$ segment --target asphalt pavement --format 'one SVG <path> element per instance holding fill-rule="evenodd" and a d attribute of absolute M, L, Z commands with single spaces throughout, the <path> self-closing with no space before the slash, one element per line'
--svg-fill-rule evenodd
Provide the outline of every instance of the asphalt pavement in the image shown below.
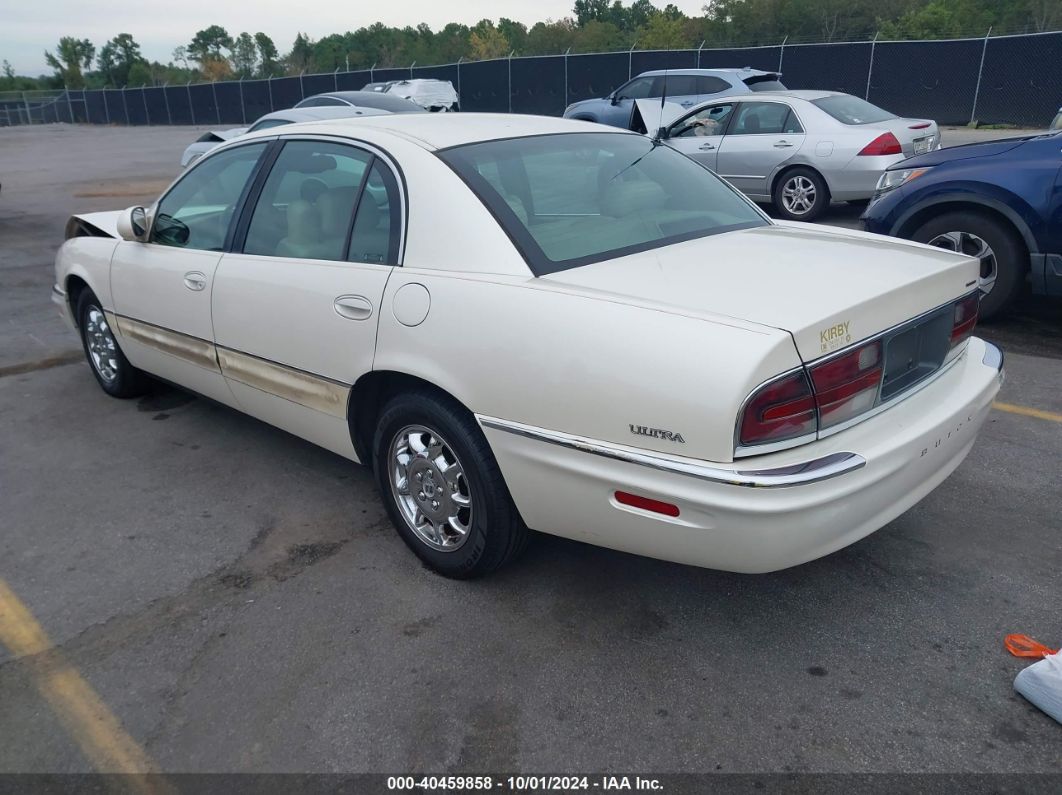
<path fill-rule="evenodd" d="M 164 771 L 387 772 L 1062 772 L 1062 728 L 1012 691 L 1012 679 L 1026 664 L 1003 650 L 1003 635 L 1014 631 L 1062 644 L 1059 582 L 1062 569 L 1062 305 L 1027 299 L 1012 318 L 979 330 L 1007 348 L 1008 377 L 999 401 L 967 461 L 928 498 L 869 538 L 822 560 L 770 575 L 736 575 L 666 563 L 539 535 L 520 562 L 485 580 L 453 583 L 425 570 L 390 528 L 368 471 L 237 412 L 162 385 L 139 401 L 105 397 L 49 301 L 54 256 L 69 214 L 149 202 L 177 173 L 180 150 L 199 133 L 194 128 L 45 128 L 0 129 L 0 582 L 24 612 L 0 611 L 0 772 L 72 772 L 115 768 L 115 759 L 140 759 Z M 825 222 L 857 223 L 858 210 L 841 206 Z"/>

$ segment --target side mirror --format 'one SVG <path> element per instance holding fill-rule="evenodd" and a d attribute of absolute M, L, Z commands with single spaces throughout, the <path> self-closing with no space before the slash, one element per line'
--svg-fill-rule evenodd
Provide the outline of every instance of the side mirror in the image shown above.
<path fill-rule="evenodd" d="M 621 100 L 621 98 L 618 93 L 619 92 L 615 92 L 609 96 L 609 98 L 611 105 L 615 106 L 619 104 Z"/>
<path fill-rule="evenodd" d="M 123 240 L 130 241 L 144 242 L 147 237 L 149 226 L 146 210 L 142 207 L 138 206 L 122 211 L 117 220 L 117 231 Z"/>

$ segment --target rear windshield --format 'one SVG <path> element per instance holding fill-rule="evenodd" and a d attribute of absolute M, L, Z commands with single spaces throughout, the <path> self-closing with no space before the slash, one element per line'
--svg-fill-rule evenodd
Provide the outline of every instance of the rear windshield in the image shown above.
<path fill-rule="evenodd" d="M 285 119 L 273 118 L 275 119 L 267 119 L 257 122 L 250 128 L 248 132 L 252 132 L 265 129 L 286 125 L 293 122 Z"/>
<path fill-rule="evenodd" d="M 834 95 L 810 101 L 816 106 L 840 122 L 847 125 L 858 125 L 885 121 L 897 118 L 897 116 L 857 97 L 849 95 Z"/>
<path fill-rule="evenodd" d="M 706 168 L 673 149 L 642 136 L 619 133 L 576 133 L 527 137 L 470 144 L 441 151 L 437 154 L 457 172 L 491 211 L 514 242 L 537 276 L 713 234 L 769 224 L 754 206 Z"/>
<path fill-rule="evenodd" d="M 754 92 L 771 91 L 786 91 L 787 89 L 785 85 L 773 75 L 764 75 L 747 78 L 743 81 L 750 90 Z"/>

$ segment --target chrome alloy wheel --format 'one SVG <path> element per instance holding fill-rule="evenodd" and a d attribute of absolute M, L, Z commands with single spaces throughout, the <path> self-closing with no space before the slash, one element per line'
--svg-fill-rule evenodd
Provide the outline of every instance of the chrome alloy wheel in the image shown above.
<path fill-rule="evenodd" d="M 462 466 L 449 444 L 437 433 L 423 426 L 411 425 L 401 429 L 392 440 L 388 457 L 391 491 L 406 523 L 419 539 L 436 551 L 450 552 L 459 549 L 468 539 L 472 525 L 473 503 L 469 483 Z"/>
<path fill-rule="evenodd" d="M 117 378 L 118 370 L 117 346 L 105 315 L 96 306 L 91 306 L 86 313 L 85 326 L 85 338 L 92 364 L 99 376 L 108 383 L 112 382 Z"/>
<path fill-rule="evenodd" d="M 787 179 L 783 185 L 781 197 L 785 209 L 793 215 L 803 215 L 811 211 L 816 201 L 817 195 L 815 184 L 807 176 L 797 175 Z"/>
<path fill-rule="evenodd" d="M 953 231 L 940 234 L 928 241 L 928 245 L 937 247 L 976 258 L 980 260 L 979 290 L 982 297 L 988 294 L 993 289 L 998 273 L 998 264 L 994 252 L 985 240 L 978 236 L 969 232 Z"/>

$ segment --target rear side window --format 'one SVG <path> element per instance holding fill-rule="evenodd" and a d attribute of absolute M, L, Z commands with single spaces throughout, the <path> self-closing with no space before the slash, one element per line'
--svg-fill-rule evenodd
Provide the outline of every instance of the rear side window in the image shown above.
<path fill-rule="evenodd" d="M 724 79 L 714 76 L 697 76 L 697 93 L 702 95 L 718 93 L 730 89 L 731 85 Z"/>
<path fill-rule="evenodd" d="M 810 100 L 813 104 L 835 119 L 846 125 L 858 125 L 881 122 L 897 118 L 894 114 L 884 110 L 860 98 L 845 94 L 841 94 Z"/>
<path fill-rule="evenodd" d="M 790 108 L 785 104 L 773 102 L 741 102 L 734 119 L 727 130 L 727 135 L 780 134 L 786 131 Z"/>
<path fill-rule="evenodd" d="M 699 93 L 697 77 L 688 75 L 668 75 L 658 78 L 657 83 L 654 87 L 657 90 L 653 92 L 652 96 L 659 96 L 666 93 L 667 96 L 682 96 L 695 95 Z"/>
<path fill-rule="evenodd" d="M 244 246 L 246 254 L 340 261 L 344 259 L 357 201 L 373 158 L 372 154 L 350 146 L 308 141 L 292 141 L 285 144 L 266 181 L 254 210 Z"/>

